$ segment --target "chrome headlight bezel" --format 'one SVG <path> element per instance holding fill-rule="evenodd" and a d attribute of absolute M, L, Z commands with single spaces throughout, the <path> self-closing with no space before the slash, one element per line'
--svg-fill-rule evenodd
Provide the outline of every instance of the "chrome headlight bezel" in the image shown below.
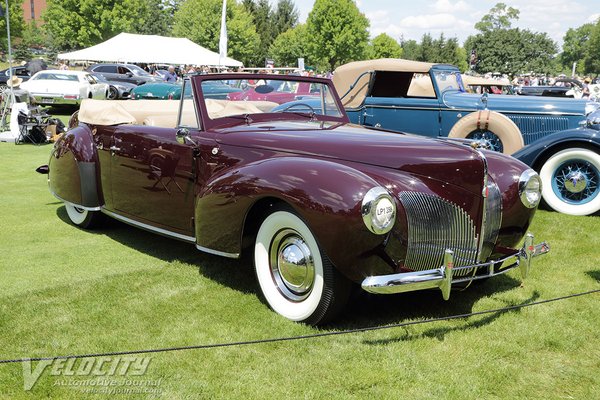
<path fill-rule="evenodd" d="M 598 110 L 600 108 L 600 104 L 594 101 L 588 101 L 585 106 L 584 114 L 587 116 L 591 114 Z"/>
<path fill-rule="evenodd" d="M 600 130 L 600 110 L 596 110 L 587 115 L 586 120 L 586 126 L 593 129 L 598 130 Z"/>
<path fill-rule="evenodd" d="M 363 221 L 368 229 L 373 233 L 380 235 L 388 233 L 393 228 L 396 218 L 396 203 L 394 199 L 384 187 L 374 187 L 366 193 L 362 201 L 361 210 Z"/>
<path fill-rule="evenodd" d="M 519 196 L 523 205 L 528 208 L 534 208 L 538 206 L 541 200 L 542 186 L 542 182 L 540 177 L 533 169 L 527 169 L 520 175 L 519 182 Z"/>

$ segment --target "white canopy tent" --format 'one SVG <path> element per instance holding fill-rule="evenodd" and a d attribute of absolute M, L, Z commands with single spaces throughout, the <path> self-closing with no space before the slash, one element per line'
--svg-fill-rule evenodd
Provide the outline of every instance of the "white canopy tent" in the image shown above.
<path fill-rule="evenodd" d="M 64 60 L 143 63 L 183 64 L 237 67 L 242 66 L 241 62 L 228 57 L 224 58 L 221 64 L 219 54 L 211 51 L 197 44 L 186 38 L 177 38 L 152 35 L 145 35 L 125 33 L 120 34 L 104 42 L 88 48 L 72 52 L 59 54 L 58 58 Z"/>

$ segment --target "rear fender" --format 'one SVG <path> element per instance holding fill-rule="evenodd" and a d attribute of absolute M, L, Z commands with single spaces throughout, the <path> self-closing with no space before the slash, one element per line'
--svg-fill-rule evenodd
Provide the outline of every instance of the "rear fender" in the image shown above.
<path fill-rule="evenodd" d="M 93 135 L 91 129 L 86 125 L 82 124 L 77 127 L 65 133 L 55 144 L 50 156 L 49 167 L 49 186 L 52 193 L 59 199 L 87 209 L 98 209 L 103 203 L 103 199 L 99 184 L 99 165 L 96 147 L 93 141 Z"/>

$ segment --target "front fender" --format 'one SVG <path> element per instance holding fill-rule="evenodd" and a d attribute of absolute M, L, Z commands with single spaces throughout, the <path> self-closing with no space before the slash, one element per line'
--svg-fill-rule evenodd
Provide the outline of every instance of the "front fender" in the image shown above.
<path fill-rule="evenodd" d="M 291 206 L 310 228 L 322 248 L 335 265 L 348 277 L 357 281 L 365 274 L 356 272 L 358 259 L 364 258 L 384 241 L 384 236 L 376 235 L 368 230 L 362 220 L 360 209 L 364 194 L 373 187 L 381 185 L 365 174 L 347 165 L 318 159 L 284 156 L 251 163 L 240 168 L 229 170 L 208 183 L 198 196 L 195 213 L 196 235 L 199 246 L 231 254 L 239 254 L 242 249 L 242 238 L 249 214 L 258 211 L 252 208 L 261 206 L 261 200 L 268 199 L 284 202 Z M 371 274 L 389 273 L 388 268 L 383 271 L 366 271 Z M 263 219 L 268 211 L 266 207 L 261 211 Z"/>
<path fill-rule="evenodd" d="M 567 147 L 573 147 L 580 146 L 594 148 L 600 152 L 600 132 L 596 130 L 587 128 L 578 128 L 557 132 L 544 137 L 516 152 L 512 156 L 517 159 L 538 171 L 544 161 L 551 155 Z"/>
<path fill-rule="evenodd" d="M 60 199 L 85 208 L 96 209 L 103 204 L 102 196 L 98 186 L 99 166 L 98 157 L 91 130 L 87 125 L 82 124 L 64 134 L 55 144 L 50 156 L 49 167 L 49 186 L 52 193 Z"/>

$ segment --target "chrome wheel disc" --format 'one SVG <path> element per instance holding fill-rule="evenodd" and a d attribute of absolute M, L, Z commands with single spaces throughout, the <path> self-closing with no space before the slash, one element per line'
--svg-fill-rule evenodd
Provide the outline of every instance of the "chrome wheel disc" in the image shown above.
<path fill-rule="evenodd" d="M 584 204 L 595 198 L 600 192 L 599 179 L 600 181 L 600 173 L 591 163 L 581 160 L 571 160 L 561 165 L 555 172 L 552 181 L 552 187 L 555 194 L 564 201 L 573 204 Z"/>
<path fill-rule="evenodd" d="M 272 276 L 279 291 L 288 299 L 294 301 L 301 301 L 309 295 L 313 287 L 315 279 L 315 269 L 313 257 L 310 249 L 302 237 L 296 231 L 289 229 L 284 229 L 275 235 L 270 247 L 269 258 Z"/>

